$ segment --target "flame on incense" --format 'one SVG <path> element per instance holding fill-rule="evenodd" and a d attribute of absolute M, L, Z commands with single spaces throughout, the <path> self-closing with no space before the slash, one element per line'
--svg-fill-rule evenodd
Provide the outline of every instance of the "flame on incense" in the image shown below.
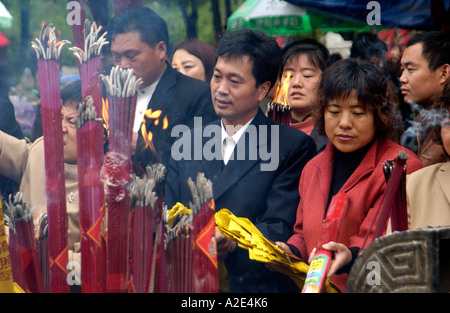
<path fill-rule="evenodd" d="M 286 78 L 283 81 L 277 88 L 277 90 L 274 99 L 272 103 L 276 103 L 283 106 L 290 107 L 290 105 L 288 99 L 288 95 L 289 85 L 291 76 L 289 73 Z"/>

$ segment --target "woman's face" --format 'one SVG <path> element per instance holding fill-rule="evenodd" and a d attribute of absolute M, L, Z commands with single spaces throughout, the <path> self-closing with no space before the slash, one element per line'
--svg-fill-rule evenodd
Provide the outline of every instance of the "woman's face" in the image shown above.
<path fill-rule="evenodd" d="M 450 118 L 448 117 L 444 119 L 444 120 L 441 127 L 441 136 L 443 144 L 443 146 L 448 155 L 450 155 Z"/>
<path fill-rule="evenodd" d="M 370 109 L 359 103 L 356 92 L 352 91 L 348 97 L 344 99 L 339 99 L 330 101 L 324 112 L 324 117 L 325 131 L 327 136 L 336 148 L 342 152 L 346 153 L 355 151 L 369 144 L 375 136 L 376 131 L 373 112 Z"/>
<path fill-rule="evenodd" d="M 77 164 L 77 133 L 75 123 L 78 114 L 77 103 L 70 103 L 62 106 L 61 110 L 62 120 L 63 143 L 64 145 L 64 159 L 65 163 L 72 164 Z"/>
<path fill-rule="evenodd" d="M 198 79 L 204 81 L 206 80 L 205 75 L 205 69 L 203 64 L 201 60 L 197 57 L 189 53 L 183 49 L 177 49 L 173 55 L 172 60 L 172 67 L 183 74 L 190 77 Z"/>
<path fill-rule="evenodd" d="M 311 62 L 306 54 L 301 54 L 291 58 L 284 67 L 282 79 L 281 83 L 283 84 L 285 80 L 289 78 L 288 101 L 293 110 L 299 113 L 299 114 L 310 113 L 316 100 L 317 90 L 322 71 Z"/>

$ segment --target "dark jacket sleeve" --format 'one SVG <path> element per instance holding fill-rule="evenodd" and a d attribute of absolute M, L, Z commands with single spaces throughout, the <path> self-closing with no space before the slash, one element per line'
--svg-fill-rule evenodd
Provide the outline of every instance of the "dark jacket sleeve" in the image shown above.
<path fill-rule="evenodd" d="M 23 134 L 20 125 L 16 119 L 14 107 L 7 95 L 3 95 L 0 100 L 0 109 L 1 113 L 0 116 L 0 130 L 6 133 L 19 139 L 23 139 Z"/>

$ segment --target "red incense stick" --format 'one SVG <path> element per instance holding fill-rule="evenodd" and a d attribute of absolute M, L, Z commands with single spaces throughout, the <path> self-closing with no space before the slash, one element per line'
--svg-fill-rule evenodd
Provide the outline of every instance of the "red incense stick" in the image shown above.
<path fill-rule="evenodd" d="M 403 151 L 399 151 L 398 155 L 392 162 L 388 161 L 383 164 L 383 170 L 388 180 L 379 206 L 373 219 L 360 251 L 364 249 L 377 238 L 381 236 L 386 229 L 389 217 L 392 216 L 392 231 L 401 231 L 407 229 L 407 219 L 405 189 L 406 186 L 403 180 L 405 179 L 405 172 L 408 155 Z M 401 202 L 399 208 L 394 205 L 399 203 L 399 199 Z"/>
<path fill-rule="evenodd" d="M 44 288 L 35 238 L 33 218 L 31 207 L 22 201 L 22 193 L 17 193 L 14 198 L 10 195 L 9 200 L 6 204 L 7 214 L 11 216 L 13 221 L 10 228 L 11 250 L 14 251 L 14 260 L 13 267 L 17 269 L 12 273 L 18 274 L 20 277 L 15 278 L 20 287 L 27 292 L 34 293 L 44 293 Z M 20 266 L 20 270 L 16 268 Z"/>
<path fill-rule="evenodd" d="M 52 24 L 44 24 L 40 34 L 40 38 L 31 43 L 36 52 L 38 59 L 38 69 L 40 85 L 41 104 L 45 159 L 46 184 L 47 198 L 48 226 L 49 245 L 51 292 L 68 292 L 67 275 L 66 265 L 68 258 L 67 233 L 67 218 L 64 169 L 62 128 L 61 123 L 60 82 L 59 77 L 60 73 L 59 64 L 61 49 L 69 41 L 61 41 L 57 42 L 54 28 Z"/>
<path fill-rule="evenodd" d="M 80 104 L 77 122 L 77 141 L 79 193 L 81 247 L 82 287 L 83 292 L 91 293 L 104 292 L 106 283 L 103 272 L 105 270 L 103 257 L 101 236 L 104 211 L 104 190 L 100 178 L 100 171 L 103 165 L 103 131 L 102 120 L 97 118 L 97 114 L 93 104 L 93 100 L 89 95 L 84 102 Z"/>

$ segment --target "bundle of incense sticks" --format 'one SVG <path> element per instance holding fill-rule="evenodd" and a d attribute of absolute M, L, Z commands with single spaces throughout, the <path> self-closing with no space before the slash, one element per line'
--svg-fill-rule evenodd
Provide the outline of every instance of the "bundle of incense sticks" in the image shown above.
<path fill-rule="evenodd" d="M 167 284 L 166 263 L 164 245 L 164 228 L 165 230 L 163 215 L 164 208 L 163 210 L 164 187 L 166 176 L 166 169 L 164 165 L 158 163 L 146 167 L 146 175 L 147 179 L 153 180 L 155 184 L 153 190 L 155 197 L 155 201 L 153 204 L 153 215 L 154 219 L 153 224 L 154 224 L 153 231 L 153 251 L 151 251 L 150 283 L 149 286 L 148 291 L 154 293 L 154 292 L 163 293 L 167 292 Z"/>
<path fill-rule="evenodd" d="M 323 293 L 329 267 L 331 263 L 332 256 L 332 252 L 324 249 L 322 245 L 331 241 L 336 242 L 348 207 L 348 199 L 346 193 L 340 192 L 333 197 L 327 212 L 320 239 L 318 243 L 312 260 L 310 264 L 302 291 L 302 293 Z"/>
<path fill-rule="evenodd" d="M 213 197 L 212 182 L 205 177 L 203 173 L 198 173 L 195 184 L 190 177 L 188 183 L 194 202 L 189 205 L 193 212 L 193 228 L 194 252 L 193 257 L 194 291 L 202 293 L 214 293 L 218 292 L 218 271 L 217 254 L 215 238 L 215 222 L 214 218 L 215 210 L 215 205 Z"/>
<path fill-rule="evenodd" d="M 408 157 L 407 154 L 401 151 L 398 156 L 398 160 L 388 160 L 383 163 L 383 171 L 385 175 L 386 182 L 389 187 L 389 190 L 394 189 L 397 185 L 397 191 L 396 191 L 389 210 L 390 214 L 392 231 L 404 231 L 408 229 L 408 220 L 406 196 L 406 161 Z M 391 178 L 392 174 L 392 182 L 389 182 Z"/>
<path fill-rule="evenodd" d="M 165 248 L 167 269 L 168 285 L 168 292 L 173 293 L 191 293 L 195 292 L 194 286 L 193 269 L 193 248 L 194 242 L 192 236 L 192 227 L 193 219 L 192 210 L 183 210 L 176 213 L 174 224 L 166 224 L 165 241 Z"/>
<path fill-rule="evenodd" d="M 118 66 L 112 68 L 109 75 L 100 75 L 106 86 L 108 94 L 108 110 L 107 115 L 109 135 L 109 150 L 129 156 L 131 155 L 131 147 L 132 131 L 136 109 L 137 91 L 140 87 L 142 83 L 142 79 L 137 79 L 132 69 L 123 69 Z"/>
<path fill-rule="evenodd" d="M 102 171 L 102 180 L 105 187 L 105 193 L 107 224 L 106 241 L 106 292 L 127 292 L 128 260 L 128 230 L 130 202 L 131 175 L 132 171 L 130 159 L 124 155 L 119 153 L 110 151 L 105 155 L 104 164 Z"/>
<path fill-rule="evenodd" d="M 387 180 L 386 187 L 379 206 L 373 219 L 360 251 L 361 251 L 377 238 L 383 235 L 387 228 L 389 217 L 391 217 L 391 221 L 392 231 L 403 231 L 408 229 L 406 199 L 406 165 L 408 157 L 407 153 L 400 150 L 397 156 L 394 160 L 388 160 L 383 163 L 383 171 Z"/>
<path fill-rule="evenodd" d="M 12 264 L 14 280 L 18 283 L 21 288 L 27 292 L 36 293 L 40 293 L 44 292 L 44 287 L 40 267 L 39 259 L 35 237 L 33 217 L 31 208 L 28 204 L 23 202 L 21 193 L 17 193 L 13 198 L 11 194 L 6 205 L 5 215 L 9 216 L 10 240 L 11 264 Z"/>
<path fill-rule="evenodd" d="M 156 218 L 154 209 L 157 198 L 156 194 L 154 190 L 155 182 L 153 178 L 143 177 L 145 178 L 135 177 L 132 186 L 131 194 L 132 204 L 132 209 L 130 219 L 130 286 L 132 292 L 142 293 L 146 293 L 150 292 L 151 271 L 153 248 L 154 231 Z"/>
<path fill-rule="evenodd" d="M 103 97 L 102 90 L 102 81 L 100 74 L 102 73 L 103 63 L 101 55 L 102 48 L 109 43 L 105 38 L 106 32 L 99 36 L 102 26 L 97 27 L 96 23 L 85 19 L 83 34 L 84 34 L 83 43 L 84 48 L 78 47 L 78 46 L 70 48 L 74 53 L 77 58 L 81 82 L 82 84 L 82 99 L 85 99 L 89 95 L 93 98 L 93 102 L 97 113 L 97 118 L 101 117 L 102 111 L 102 101 Z"/>
<path fill-rule="evenodd" d="M 291 120 L 291 107 L 286 105 L 274 102 L 272 102 L 269 107 L 268 116 L 273 120 L 281 123 L 287 125 L 289 125 Z"/>
<path fill-rule="evenodd" d="M 167 266 L 167 273 L 169 284 L 169 292 L 189 292 L 205 293 L 218 292 L 217 256 L 215 239 L 215 222 L 214 218 L 215 208 L 214 201 L 212 195 L 212 182 L 205 178 L 204 173 L 198 173 L 195 183 L 190 177 L 187 181 L 192 194 L 193 201 L 190 205 L 191 209 L 186 208 L 183 204 L 177 203 L 172 209 L 167 212 L 166 234 L 165 243 Z"/>
<path fill-rule="evenodd" d="M 100 179 L 100 171 L 103 165 L 103 152 L 102 119 L 97 117 L 92 97 L 88 96 L 80 105 L 76 122 L 77 132 L 77 156 L 78 176 L 80 229 L 81 239 L 81 266 L 83 270 L 82 283 L 82 292 L 91 293 L 103 292 L 105 287 L 104 274 L 102 241 L 102 225 L 104 214 L 104 192 L 103 185 Z"/>
<path fill-rule="evenodd" d="M 142 81 L 135 76 L 132 69 L 122 69 L 117 66 L 111 69 L 110 76 L 101 75 L 102 79 L 106 86 L 108 93 L 108 114 L 109 150 L 106 154 L 102 174 L 105 190 L 105 197 L 107 208 L 107 273 L 106 281 L 108 292 L 127 292 L 128 256 L 128 229 L 130 204 L 130 192 L 132 168 L 131 161 L 131 144 L 137 94 L 136 93 Z"/>
<path fill-rule="evenodd" d="M 35 39 L 32 45 L 36 52 L 38 60 L 38 70 L 40 85 L 41 107 L 45 157 L 46 189 L 47 197 L 48 222 L 51 292 L 68 292 L 69 288 L 66 279 L 67 275 L 66 266 L 68 258 L 67 233 L 67 217 L 63 151 L 63 139 L 61 123 L 60 68 L 60 61 L 61 49 L 68 41 L 57 41 L 53 24 L 44 24 L 41 30 L 40 37 Z"/>
<path fill-rule="evenodd" d="M 39 257 L 42 276 L 43 281 L 44 289 L 46 293 L 50 292 L 51 288 L 50 287 L 50 266 L 49 261 L 48 238 L 48 225 L 47 212 L 43 212 L 35 221 L 35 232 L 37 243 L 37 249 Z"/>
<path fill-rule="evenodd" d="M 290 76 L 289 74 L 277 88 L 273 101 L 270 103 L 268 111 L 268 116 L 273 120 L 289 126 L 291 119 L 291 107 L 287 99 L 288 92 L 289 88 Z"/>

